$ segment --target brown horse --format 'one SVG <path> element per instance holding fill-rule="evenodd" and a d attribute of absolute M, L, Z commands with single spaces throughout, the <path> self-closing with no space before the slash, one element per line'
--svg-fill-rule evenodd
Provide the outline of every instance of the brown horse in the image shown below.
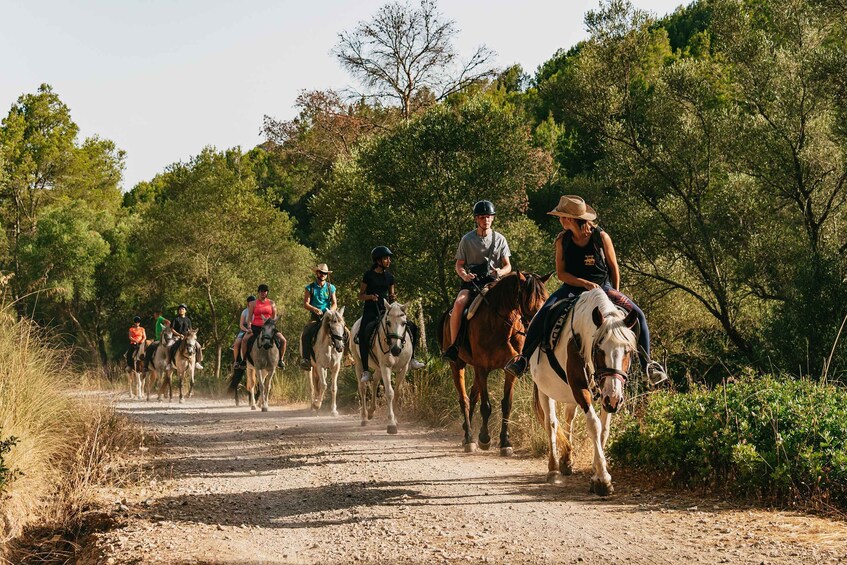
<path fill-rule="evenodd" d="M 477 448 L 471 437 L 472 418 L 477 400 L 481 401 L 480 406 L 482 421 L 479 437 L 479 447 L 486 451 L 490 446 L 489 419 L 492 411 L 488 388 L 488 376 L 493 370 L 501 369 L 521 350 L 524 340 L 524 333 L 531 319 L 549 297 L 544 284 L 553 273 L 541 276 L 525 272 L 513 272 L 501 279 L 491 287 L 473 318 L 468 323 L 466 338 L 459 346 L 459 361 L 450 363 L 463 420 L 465 451 L 472 452 Z M 513 396 L 514 376 L 506 374 L 504 384 L 504 393 L 502 403 L 502 423 L 500 437 L 500 454 L 507 456 L 513 453 L 508 428 Z M 446 350 L 453 341 L 449 328 L 450 310 L 443 314 L 439 325 L 438 338 L 442 351 Z M 464 369 L 467 364 L 473 367 L 474 380 L 469 397 L 466 391 Z"/>

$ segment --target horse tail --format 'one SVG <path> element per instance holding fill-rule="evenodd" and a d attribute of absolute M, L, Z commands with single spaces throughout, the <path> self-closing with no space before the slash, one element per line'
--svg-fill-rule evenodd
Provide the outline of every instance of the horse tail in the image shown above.
<path fill-rule="evenodd" d="M 239 368 L 234 369 L 227 389 L 231 392 L 235 392 L 237 389 L 246 370 Z"/>
<path fill-rule="evenodd" d="M 436 335 L 439 346 L 443 349 L 448 348 L 444 344 L 445 322 L 451 313 L 449 309 L 442 314 L 436 327 Z"/>
<path fill-rule="evenodd" d="M 570 443 L 561 423 L 557 427 L 557 457 L 561 457 L 570 451 Z M 544 412 L 539 398 L 537 385 L 533 383 L 533 407 L 538 421 L 542 428 L 545 428 L 545 419 Z M 545 434 L 549 432 L 545 429 Z"/>

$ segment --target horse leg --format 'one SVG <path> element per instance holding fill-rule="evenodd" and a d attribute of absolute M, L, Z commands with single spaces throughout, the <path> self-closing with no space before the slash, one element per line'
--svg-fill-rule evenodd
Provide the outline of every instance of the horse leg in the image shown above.
<path fill-rule="evenodd" d="M 256 410 L 255 388 L 256 386 L 256 369 L 248 366 L 247 371 L 247 390 L 249 398 L 251 410 Z"/>
<path fill-rule="evenodd" d="M 312 410 L 317 410 L 316 395 L 316 369 L 314 365 L 312 365 L 309 371 L 310 397 Z"/>
<path fill-rule="evenodd" d="M 573 471 L 574 465 L 573 438 L 573 423 L 577 404 L 566 404 L 564 414 L 564 433 L 567 440 L 560 458 L 560 468 L 562 475 L 571 475 Z"/>
<path fill-rule="evenodd" d="M 394 410 L 394 404 L 395 392 L 391 382 L 392 370 L 387 367 L 385 368 L 381 368 L 382 380 L 385 390 L 386 401 L 388 410 L 388 422 L 387 433 L 393 435 L 398 433 L 397 421 Z"/>
<path fill-rule="evenodd" d="M 318 384 L 318 410 L 322 405 L 327 388 L 326 375 L 326 368 L 321 367 L 317 370 Z"/>
<path fill-rule="evenodd" d="M 601 445 L 604 451 L 609 436 L 612 414 L 601 408 L 600 418 L 601 426 Z"/>
<path fill-rule="evenodd" d="M 538 404 L 543 414 L 544 426 L 548 439 L 549 454 L 548 455 L 548 472 L 546 478 L 546 482 L 552 484 L 557 484 L 561 483 L 560 464 L 558 457 L 559 444 L 558 440 L 560 434 L 556 412 L 556 401 L 538 390 Z"/>
<path fill-rule="evenodd" d="M 130 399 L 134 399 L 133 389 L 134 383 L 133 384 L 134 376 L 134 371 L 132 370 L 128 370 L 127 374 L 128 378 L 129 389 Z"/>
<path fill-rule="evenodd" d="M 189 366 L 189 384 L 187 398 L 189 398 L 192 396 L 194 383 L 194 367 L 193 362 Z"/>
<path fill-rule="evenodd" d="M 273 374 L 272 370 L 267 372 L 259 372 L 258 377 L 259 375 L 258 381 L 260 386 L 261 400 L 262 403 L 261 408 L 262 412 L 268 412 L 268 401 L 270 390 L 270 384 Z"/>
<path fill-rule="evenodd" d="M 185 373 L 177 371 L 177 377 L 179 381 L 179 388 L 178 386 L 179 394 L 179 403 L 184 403 L 185 399 L 184 396 L 184 389 Z"/>
<path fill-rule="evenodd" d="M 457 392 L 459 405 L 463 420 L 463 428 L 464 432 L 463 443 L 466 452 L 472 452 L 476 450 L 476 445 L 472 440 L 471 435 L 470 416 L 471 412 L 469 412 L 470 401 L 466 391 L 465 380 L 464 376 L 465 372 L 464 366 L 460 367 L 454 363 L 450 363 L 455 387 Z"/>
<path fill-rule="evenodd" d="M 331 400 L 331 416 L 338 416 L 337 405 L 336 401 L 337 399 L 337 390 L 338 376 L 341 366 L 341 360 L 339 357 L 339 361 L 333 366 L 330 384 Z"/>
<path fill-rule="evenodd" d="M 585 410 L 587 433 L 594 445 L 594 454 L 593 467 L 594 473 L 591 478 L 590 485 L 590 491 L 601 496 L 607 496 L 613 492 L 613 488 L 610 475 L 607 469 L 607 464 L 602 444 L 601 435 L 601 422 L 594 410 L 593 405 L 589 404 L 587 412 Z M 585 392 L 590 398 L 590 392 L 586 390 Z"/>
<path fill-rule="evenodd" d="M 506 371 L 504 381 L 504 391 L 503 398 L 501 402 L 502 420 L 500 438 L 500 456 L 513 456 L 513 448 L 510 439 L 509 429 L 510 415 L 512 407 L 515 377 Z"/>
<path fill-rule="evenodd" d="M 488 450 L 491 442 L 489 430 L 489 422 L 492 411 L 487 383 L 488 371 L 480 369 L 475 367 L 475 380 L 480 392 L 480 407 L 482 418 L 482 423 L 479 435 L 479 444 L 481 449 Z"/>

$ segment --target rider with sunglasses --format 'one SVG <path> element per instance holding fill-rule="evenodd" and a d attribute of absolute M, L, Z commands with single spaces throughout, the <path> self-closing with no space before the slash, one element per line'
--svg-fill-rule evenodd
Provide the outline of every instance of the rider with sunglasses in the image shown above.
<path fill-rule="evenodd" d="M 307 371 L 311 369 L 312 346 L 314 335 L 319 327 L 321 318 L 324 312 L 329 309 L 333 310 L 337 309 L 336 287 L 328 281 L 328 277 L 332 272 L 324 262 L 313 268 L 316 280 L 305 287 L 304 296 L 304 308 L 310 312 L 310 319 L 301 334 L 301 350 L 302 358 L 300 362 L 300 368 Z"/>

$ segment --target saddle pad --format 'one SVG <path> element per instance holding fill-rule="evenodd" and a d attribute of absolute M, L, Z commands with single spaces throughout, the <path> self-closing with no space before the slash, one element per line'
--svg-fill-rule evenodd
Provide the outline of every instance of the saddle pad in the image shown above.
<path fill-rule="evenodd" d="M 479 307 L 482 303 L 486 294 L 488 293 L 490 287 L 487 284 L 474 298 L 467 310 L 466 320 L 471 320 L 474 316 Z"/>
<path fill-rule="evenodd" d="M 544 334 L 545 338 L 542 344 L 542 349 L 553 351 L 561 337 L 566 319 L 580 295 L 561 299 L 553 304 L 548 313 L 544 321 Z"/>

